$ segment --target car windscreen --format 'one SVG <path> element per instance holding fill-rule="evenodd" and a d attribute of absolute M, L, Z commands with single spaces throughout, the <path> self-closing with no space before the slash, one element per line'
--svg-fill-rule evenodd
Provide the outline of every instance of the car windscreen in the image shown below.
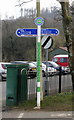
<path fill-rule="evenodd" d="M 51 65 L 48 61 L 47 64 L 48 67 L 53 67 L 52 64 Z M 43 62 L 46 66 L 46 62 L 47 61 Z"/>
<path fill-rule="evenodd" d="M 53 65 L 51 66 L 58 67 L 60 66 L 54 62 L 50 61 L 49 63 Z"/>

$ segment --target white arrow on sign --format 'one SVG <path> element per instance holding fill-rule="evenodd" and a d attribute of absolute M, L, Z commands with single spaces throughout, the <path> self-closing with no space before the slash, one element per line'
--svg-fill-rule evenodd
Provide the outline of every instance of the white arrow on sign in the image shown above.
<path fill-rule="evenodd" d="M 53 46 L 53 41 L 52 37 L 48 36 L 44 36 L 42 39 L 41 45 L 43 45 L 41 46 L 45 48 L 43 49 L 47 49 L 51 48 L 52 44 Z"/>

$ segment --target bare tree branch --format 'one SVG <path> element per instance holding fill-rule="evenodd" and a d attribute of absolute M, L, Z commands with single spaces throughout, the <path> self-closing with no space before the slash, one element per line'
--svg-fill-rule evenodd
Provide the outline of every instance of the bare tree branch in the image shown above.
<path fill-rule="evenodd" d="M 15 7 L 18 6 L 20 7 L 21 6 L 25 3 L 27 3 L 32 1 L 34 0 L 28 0 L 30 1 L 25 1 L 17 5 L 15 5 Z"/>

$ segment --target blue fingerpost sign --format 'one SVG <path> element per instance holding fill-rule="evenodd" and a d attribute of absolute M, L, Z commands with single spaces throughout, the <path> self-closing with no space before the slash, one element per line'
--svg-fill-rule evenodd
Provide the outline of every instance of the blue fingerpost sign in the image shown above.
<path fill-rule="evenodd" d="M 20 28 L 16 30 L 16 35 L 19 37 L 36 37 L 37 35 L 37 29 L 35 28 Z M 42 37 L 44 35 L 52 35 L 57 36 L 59 34 L 59 30 L 58 29 L 50 28 L 45 28 L 47 29 L 43 28 L 41 29 L 41 33 Z"/>
<path fill-rule="evenodd" d="M 59 30 L 58 29 L 50 28 L 48 28 L 44 29 L 46 28 L 43 29 L 42 27 L 41 31 L 41 35 L 55 35 L 55 36 L 59 34 Z"/>
<path fill-rule="evenodd" d="M 16 35 L 19 37 L 36 37 L 37 35 L 37 29 L 35 27 L 34 29 L 30 28 L 29 29 L 27 28 L 21 28 L 20 30 L 20 28 L 16 30 Z"/>

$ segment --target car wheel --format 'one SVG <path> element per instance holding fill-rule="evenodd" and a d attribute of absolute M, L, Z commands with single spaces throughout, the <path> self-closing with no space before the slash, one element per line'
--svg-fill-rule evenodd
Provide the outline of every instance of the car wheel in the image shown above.
<path fill-rule="evenodd" d="M 2 76 L 0 74 L 0 81 L 2 81 Z"/>
<path fill-rule="evenodd" d="M 42 76 L 45 77 L 45 73 L 46 72 L 42 71 Z"/>
<path fill-rule="evenodd" d="M 2 81 L 6 81 L 6 78 L 2 76 Z"/>

